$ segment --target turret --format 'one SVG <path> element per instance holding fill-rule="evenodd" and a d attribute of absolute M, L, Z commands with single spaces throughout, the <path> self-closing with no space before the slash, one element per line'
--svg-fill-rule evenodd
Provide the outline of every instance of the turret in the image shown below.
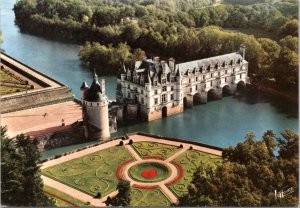
<path fill-rule="evenodd" d="M 88 88 L 86 83 L 84 82 L 81 89 L 82 93 L 83 102 L 85 103 L 83 110 L 84 111 L 86 112 L 87 121 L 89 126 L 96 129 L 97 135 L 99 139 L 104 140 L 102 139 L 107 139 L 110 137 L 109 122 L 109 115 L 108 106 L 109 102 L 105 92 L 105 81 L 101 79 L 101 86 L 98 81 L 98 77 L 96 73 L 94 73 L 94 76 L 93 81 L 90 87 L 91 88 Z"/>
<path fill-rule="evenodd" d="M 86 99 L 86 95 L 89 89 L 89 88 L 86 82 L 84 81 L 81 86 L 80 89 L 81 95 L 81 99 L 82 101 Z"/>

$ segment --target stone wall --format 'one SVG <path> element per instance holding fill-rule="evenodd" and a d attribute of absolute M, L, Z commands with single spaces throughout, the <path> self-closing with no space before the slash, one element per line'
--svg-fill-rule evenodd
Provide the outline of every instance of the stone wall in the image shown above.
<path fill-rule="evenodd" d="M 62 87 L 60 87 L 52 89 L 43 89 L 35 91 L 31 91 L 27 93 L 21 93 L 17 95 L 13 95 L 8 97 L 2 98 L 1 99 L 1 114 L 16 111 L 43 106 L 51 104 L 73 100 L 74 98 L 73 94 L 69 88 L 65 86 Z"/>
<path fill-rule="evenodd" d="M 150 121 L 158 119 L 161 119 L 163 117 L 163 113 L 161 108 L 160 110 L 156 110 L 151 112 L 147 115 L 144 115 L 145 120 Z M 168 106 L 167 109 L 167 116 L 169 116 L 175 114 L 180 113 L 184 111 L 184 108 L 182 104 L 174 106 Z"/>
<path fill-rule="evenodd" d="M 70 128 L 66 130 L 58 132 L 53 132 L 46 135 L 40 136 L 37 138 L 40 142 L 38 146 L 40 151 L 45 151 L 56 148 L 85 142 L 89 142 L 87 141 L 89 140 L 85 139 L 85 134 L 83 126 L 81 126 L 81 123 L 76 123 L 78 124 L 75 124 Z"/>

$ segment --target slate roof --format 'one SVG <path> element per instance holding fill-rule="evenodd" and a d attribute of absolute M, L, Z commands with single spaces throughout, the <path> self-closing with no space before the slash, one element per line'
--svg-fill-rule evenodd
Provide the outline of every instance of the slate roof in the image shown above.
<path fill-rule="evenodd" d="M 95 72 L 94 76 L 93 81 L 90 88 L 89 89 L 86 96 L 86 100 L 90 102 L 99 102 L 105 100 L 106 100 L 107 96 L 102 94 L 102 90 L 100 85 L 98 81 L 98 77 Z"/>
<path fill-rule="evenodd" d="M 204 67 L 205 69 L 210 66 L 210 70 L 216 69 L 215 68 L 216 64 L 220 64 L 221 67 L 223 63 L 226 62 L 227 62 L 229 65 L 231 61 L 236 62 L 241 59 L 244 58 L 238 53 L 230 53 L 228 54 L 222 55 L 208 58 L 194 61 L 177 64 L 175 68 L 179 70 L 181 74 L 185 74 L 189 69 L 195 70 L 193 69 L 198 68 Z M 247 61 L 243 60 L 244 63 L 247 63 Z"/>

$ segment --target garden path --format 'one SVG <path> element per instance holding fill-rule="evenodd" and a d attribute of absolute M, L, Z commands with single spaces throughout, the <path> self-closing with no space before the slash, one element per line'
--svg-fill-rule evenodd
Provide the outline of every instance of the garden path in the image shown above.
<path fill-rule="evenodd" d="M 119 192 L 117 191 L 115 191 L 104 197 L 100 199 L 96 199 L 93 197 L 80 191 L 69 186 L 63 184 L 50 178 L 43 176 L 41 176 L 44 184 L 48 186 L 52 187 L 68 195 L 72 196 L 72 197 L 84 202 L 90 202 L 90 205 L 97 206 L 101 206 L 101 207 L 105 206 L 105 202 L 108 196 L 113 197 Z"/>

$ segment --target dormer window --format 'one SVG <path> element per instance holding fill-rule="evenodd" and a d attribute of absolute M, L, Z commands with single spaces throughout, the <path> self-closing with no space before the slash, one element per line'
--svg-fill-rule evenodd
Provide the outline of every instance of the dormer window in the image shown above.
<path fill-rule="evenodd" d="M 166 79 L 164 77 L 161 82 L 163 83 L 161 84 L 166 84 Z"/>
<path fill-rule="evenodd" d="M 154 82 L 154 86 L 157 86 L 157 81 L 155 80 Z"/>

